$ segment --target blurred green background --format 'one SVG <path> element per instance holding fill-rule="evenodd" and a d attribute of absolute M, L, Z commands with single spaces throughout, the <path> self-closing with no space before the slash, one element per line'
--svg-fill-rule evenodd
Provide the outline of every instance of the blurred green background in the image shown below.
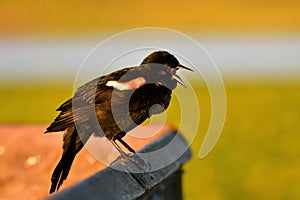
<path fill-rule="evenodd" d="M 201 119 L 198 133 L 191 146 L 194 153 L 192 160 L 184 167 L 183 187 L 185 199 L 300 199 L 300 134 L 300 86 L 299 37 L 300 28 L 299 1 L 225 1 L 219 0 L 209 1 L 132 1 L 128 2 L 114 1 L 48 1 L 0 1 L 0 27 L 1 53 L 0 124 L 48 124 L 56 116 L 55 109 L 73 93 L 73 83 L 79 63 L 62 66 L 54 62 L 47 63 L 47 69 L 40 64 L 25 68 L 31 63 L 35 64 L 36 55 L 26 52 L 31 44 L 27 42 L 24 49 L 19 43 L 38 39 L 39 46 L 48 45 L 53 41 L 58 41 L 72 46 L 70 41 L 85 40 L 91 37 L 98 41 L 96 36 L 101 35 L 101 39 L 122 31 L 132 28 L 151 26 L 170 28 L 198 38 L 208 38 L 218 44 L 223 41 L 246 42 L 243 40 L 258 41 L 267 41 L 268 47 L 265 54 L 259 54 L 258 58 L 250 57 L 247 61 L 247 45 L 243 55 L 246 63 L 250 58 L 252 64 L 248 66 L 241 62 L 241 66 L 227 66 L 225 61 L 239 59 L 239 54 L 218 61 L 217 54 L 212 54 L 220 68 L 223 75 L 227 98 L 227 114 L 223 132 L 216 146 L 208 156 L 200 160 L 197 155 L 208 126 L 211 113 L 209 92 L 202 81 L 192 81 L 201 109 Z M 168 123 L 175 124 L 179 123 L 175 113 L 181 112 L 175 100 L 168 110 Z M 279 38 L 284 43 L 282 51 L 276 53 L 271 44 Z M 224 52 L 237 47 L 228 42 L 222 46 Z M 38 59 L 53 60 L 52 54 L 46 52 Z M 68 55 L 68 49 L 59 48 L 59 53 Z M 278 66 L 273 65 L 272 59 L 283 61 Z M 83 60 L 88 51 L 83 51 L 78 53 Z M 86 49 L 92 48 L 96 43 L 89 41 Z M 261 46 L 254 47 L 254 51 L 259 51 Z M 206 45 L 209 50 L 211 42 Z M 265 59 L 264 65 L 259 63 Z M 9 60 L 5 55 L 12 56 Z M 26 59 L 19 56 L 24 54 Z M 287 47 L 284 41 L 288 41 Z"/>

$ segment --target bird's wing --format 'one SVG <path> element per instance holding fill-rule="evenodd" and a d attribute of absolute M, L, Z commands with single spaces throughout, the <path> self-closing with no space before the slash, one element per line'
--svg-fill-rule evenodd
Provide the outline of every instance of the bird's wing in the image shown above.
<path fill-rule="evenodd" d="M 95 104 L 100 104 L 108 100 L 108 98 L 111 98 L 111 93 L 114 87 L 106 84 L 110 81 L 118 81 L 123 75 L 124 77 L 124 81 L 129 81 L 129 78 L 139 75 L 133 70 L 137 67 L 129 67 L 114 72 L 108 75 L 97 78 L 79 87 L 73 97 L 62 104 L 57 110 L 61 112 L 59 114 L 46 130 L 46 132 L 52 132 L 63 131 L 67 128 L 74 126 L 74 120 L 78 120 L 80 124 L 90 119 L 90 115 L 94 114 L 95 108 Z M 128 72 L 130 72 L 128 76 L 124 76 Z"/>

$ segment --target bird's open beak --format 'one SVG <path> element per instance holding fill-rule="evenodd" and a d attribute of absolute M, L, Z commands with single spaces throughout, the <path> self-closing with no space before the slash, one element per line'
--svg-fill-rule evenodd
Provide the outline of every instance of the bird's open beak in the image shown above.
<path fill-rule="evenodd" d="M 180 64 L 175 68 L 178 69 L 183 69 L 191 71 L 193 71 L 193 70 Z"/>
<path fill-rule="evenodd" d="M 173 79 L 175 80 L 184 87 L 186 88 L 185 84 L 184 83 L 180 77 L 174 73 L 172 76 Z M 193 71 L 193 70 L 184 66 L 180 64 L 176 67 L 176 70 L 181 69 L 190 70 L 188 71 Z"/>

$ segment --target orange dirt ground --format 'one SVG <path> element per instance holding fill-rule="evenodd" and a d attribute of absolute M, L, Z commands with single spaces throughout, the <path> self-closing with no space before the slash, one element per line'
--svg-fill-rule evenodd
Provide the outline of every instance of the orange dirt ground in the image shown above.
<path fill-rule="evenodd" d="M 46 127 L 45 125 L 0 125 L 0 200 L 17 199 L 42 199 L 48 196 L 48 192 L 50 187 L 50 180 L 52 172 L 61 156 L 62 150 L 62 133 L 53 133 L 43 134 Z M 71 185 L 92 175 L 102 169 L 107 167 L 96 159 L 84 148 L 77 156 L 74 162 L 68 177 L 60 189 L 63 189 Z M 167 126 L 159 126 L 157 125 L 146 128 L 138 128 L 125 136 L 124 140 L 128 142 L 135 150 L 138 150 L 164 133 L 173 127 Z M 108 161 L 113 161 L 119 155 L 110 142 L 103 138 L 99 144 L 102 148 L 102 153 Z M 153 135 L 154 131 L 158 134 Z"/>

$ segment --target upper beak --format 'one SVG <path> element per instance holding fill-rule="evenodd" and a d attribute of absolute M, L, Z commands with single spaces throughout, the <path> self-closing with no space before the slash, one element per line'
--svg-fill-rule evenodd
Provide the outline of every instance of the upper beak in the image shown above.
<path fill-rule="evenodd" d="M 178 69 L 183 69 L 191 71 L 193 71 L 193 70 L 180 64 L 175 68 Z"/>

